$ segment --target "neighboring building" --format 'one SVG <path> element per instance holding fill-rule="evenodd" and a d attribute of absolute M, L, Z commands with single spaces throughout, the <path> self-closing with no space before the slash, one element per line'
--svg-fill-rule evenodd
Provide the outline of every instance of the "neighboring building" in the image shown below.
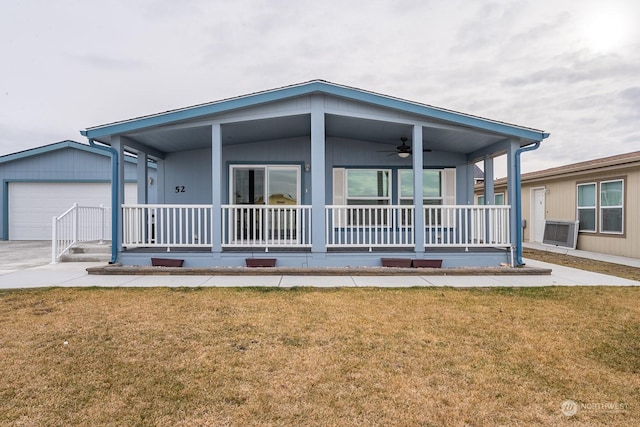
<path fill-rule="evenodd" d="M 484 161 L 484 182 L 493 182 L 493 157 L 506 153 L 512 174 L 507 178 L 513 182 L 519 174 L 519 153 L 536 148 L 549 135 L 542 131 L 474 116 L 315 79 L 309 82 L 88 128 L 81 132 L 91 144 L 104 143 L 120 160 L 126 151 L 158 162 L 158 205 L 124 205 L 122 169 L 115 175 L 113 186 L 121 207 L 114 214 L 112 263 L 148 265 L 151 257 L 183 258 L 186 266 L 239 266 L 249 257 L 276 257 L 279 266 L 379 266 L 382 258 L 442 259 L 444 267 L 496 265 L 521 261 L 520 211 L 518 206 L 480 208 L 473 205 L 476 162 Z"/>
<path fill-rule="evenodd" d="M 112 169 L 110 156 L 104 151 L 84 144 L 68 140 L 0 157 L 0 238 L 4 240 L 50 240 L 52 233 L 52 217 L 60 215 L 67 210 L 75 203 L 86 206 L 111 206 L 111 182 Z M 125 155 L 125 200 L 133 203 L 137 202 L 137 184 L 136 159 Z M 150 201 L 155 201 L 155 168 L 151 168 L 149 188 L 154 189 L 148 193 L 153 195 Z"/>
<path fill-rule="evenodd" d="M 522 210 L 523 217 L 526 221 L 523 240 L 533 242 L 543 242 L 545 221 L 579 221 L 579 231 L 577 241 L 577 249 L 625 257 L 640 258 L 640 223 L 638 219 L 640 212 L 640 151 L 592 160 L 525 174 L 521 178 Z M 495 182 L 494 187 L 496 193 L 506 190 L 506 179 L 500 179 Z M 477 188 L 477 193 L 481 194 L 481 189 Z"/>

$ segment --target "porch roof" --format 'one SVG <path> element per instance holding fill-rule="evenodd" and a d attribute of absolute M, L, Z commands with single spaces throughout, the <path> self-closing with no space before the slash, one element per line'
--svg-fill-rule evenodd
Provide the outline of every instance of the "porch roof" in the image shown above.
<path fill-rule="evenodd" d="M 546 138 L 550 135 L 544 131 L 476 116 L 321 80 L 307 82 L 168 111 L 87 128 L 80 133 L 86 137 L 110 145 L 111 135 L 120 135 L 164 153 L 207 147 L 211 143 L 210 123 L 223 114 L 316 94 L 321 94 L 366 104 L 382 110 L 394 112 L 406 116 L 407 120 L 395 122 L 381 121 L 366 117 L 356 117 L 327 113 L 326 124 L 326 135 L 397 145 L 399 137 L 411 132 L 407 121 L 423 122 L 430 130 L 424 133 L 423 147 L 433 150 L 450 151 L 467 154 L 477 152 L 508 138 L 517 138 L 522 147 Z M 310 134 L 309 113 L 296 115 L 284 114 L 280 116 L 224 124 L 225 143 L 239 143 L 304 136 Z"/>

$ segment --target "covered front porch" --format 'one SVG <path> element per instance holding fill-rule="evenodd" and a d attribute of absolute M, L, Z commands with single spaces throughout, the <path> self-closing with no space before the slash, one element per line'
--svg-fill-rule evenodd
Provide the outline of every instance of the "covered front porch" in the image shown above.
<path fill-rule="evenodd" d="M 297 267 L 379 266 L 382 258 L 441 259 L 444 267 L 518 265 L 521 252 L 519 193 L 519 153 L 536 148 L 547 133 L 322 81 L 311 82 L 96 127 L 83 131 L 91 143 L 111 152 L 114 160 L 113 207 L 113 263 L 148 265 L 152 256 L 179 257 L 189 266 L 243 266 L 246 258 L 271 256 L 276 252 L 279 265 Z M 146 192 L 146 168 L 139 167 L 138 204 L 124 204 L 122 160 L 125 152 L 138 156 L 140 165 L 152 160 L 157 166 L 157 204 L 150 204 Z M 474 188 L 479 163 L 487 201 L 493 199 L 494 157 L 506 156 L 509 206 L 474 205 Z"/>

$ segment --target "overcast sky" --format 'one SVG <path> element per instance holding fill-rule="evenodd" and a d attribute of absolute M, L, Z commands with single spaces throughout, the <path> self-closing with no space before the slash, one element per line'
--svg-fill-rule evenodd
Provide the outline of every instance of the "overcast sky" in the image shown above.
<path fill-rule="evenodd" d="M 306 1 L 302 0 L 225 1 L 207 0 L 22 0 L 0 3 L 0 155 L 69 139 L 84 142 L 78 130 L 97 125 L 315 79 L 320 79 L 489 118 L 548 131 L 551 135 L 536 152 L 523 154 L 523 172 L 527 172 L 640 149 L 640 0 L 537 0 L 533 1 L 429 0 Z"/>

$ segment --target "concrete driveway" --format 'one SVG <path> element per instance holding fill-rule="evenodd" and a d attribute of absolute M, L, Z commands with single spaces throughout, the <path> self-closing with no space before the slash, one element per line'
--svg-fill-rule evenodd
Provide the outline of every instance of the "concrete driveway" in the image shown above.
<path fill-rule="evenodd" d="M 45 265 L 51 263 L 51 241 L 4 241 L 0 240 L 0 270 L 20 270 Z"/>

